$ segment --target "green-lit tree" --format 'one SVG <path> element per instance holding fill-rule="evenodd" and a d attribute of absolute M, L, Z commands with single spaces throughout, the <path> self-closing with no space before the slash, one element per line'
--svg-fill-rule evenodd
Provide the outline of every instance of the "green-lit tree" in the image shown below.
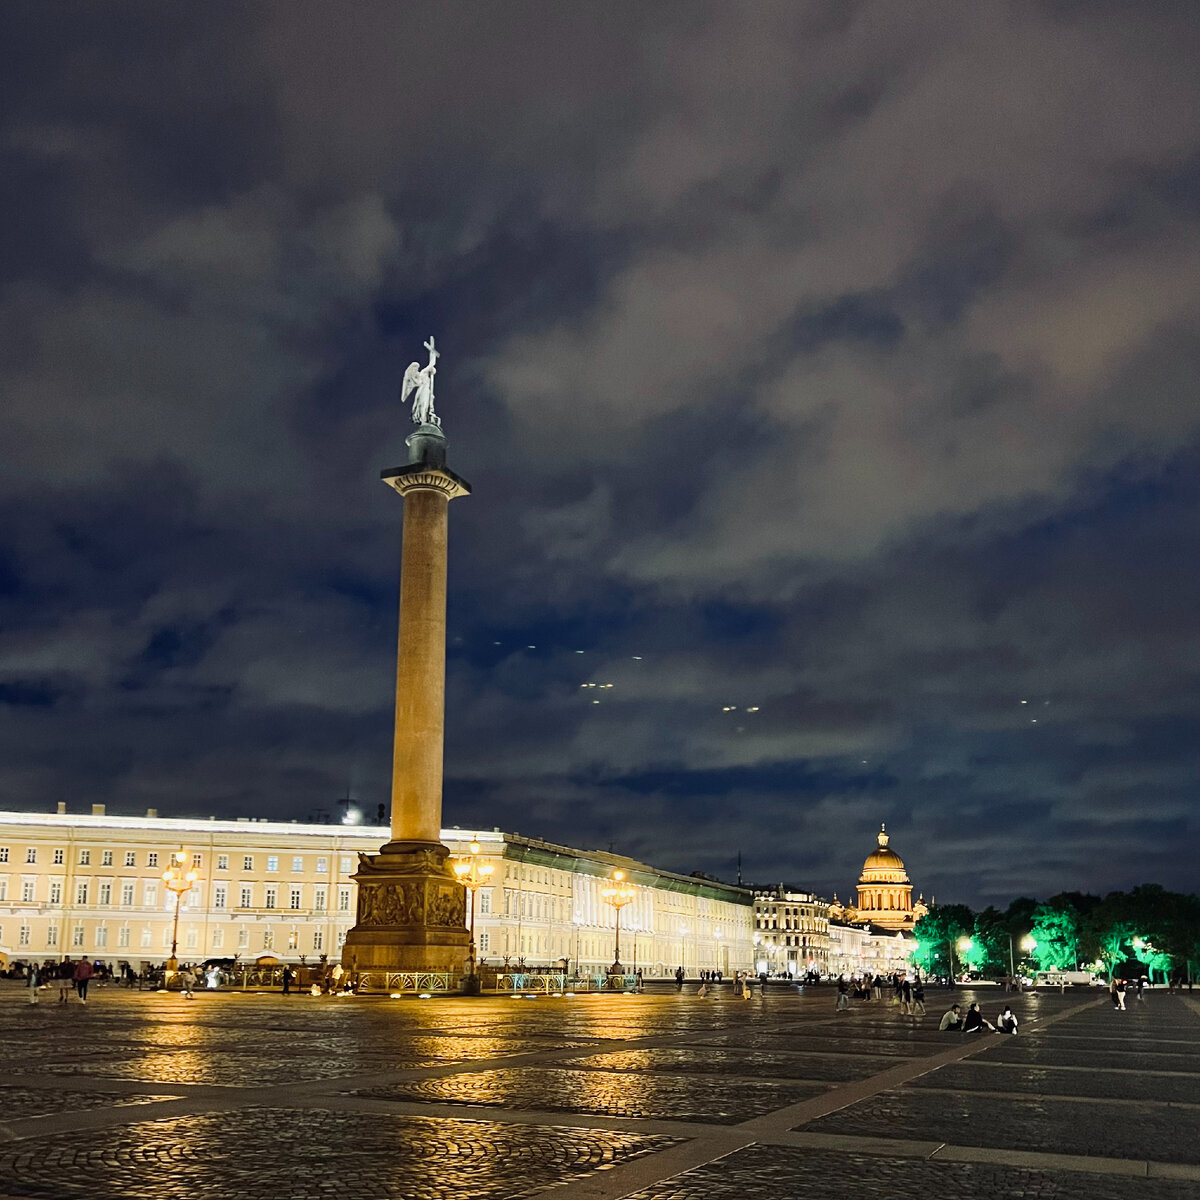
<path fill-rule="evenodd" d="M 971 909 L 964 905 L 934 905 L 914 926 L 916 948 L 911 958 L 924 974 L 950 974 L 952 965 L 950 956 L 953 945 L 954 966 L 961 961 L 957 944 L 961 939 L 971 936 L 974 930 L 975 916 Z"/>
<path fill-rule="evenodd" d="M 1050 902 L 1038 906 L 1033 912 L 1030 935 L 1036 944 L 1030 953 L 1040 970 L 1052 970 L 1075 969 L 1078 958 L 1081 928 L 1081 918 L 1074 906 L 1065 902 L 1056 904 Z"/>

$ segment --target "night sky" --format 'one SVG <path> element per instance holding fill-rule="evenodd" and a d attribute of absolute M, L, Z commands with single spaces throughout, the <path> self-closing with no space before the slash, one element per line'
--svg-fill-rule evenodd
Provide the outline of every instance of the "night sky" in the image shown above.
<path fill-rule="evenodd" d="M 372 818 L 389 787 L 401 501 L 378 476 L 403 461 L 410 424 L 397 385 L 431 333 L 442 351 L 436 393 L 454 467 L 475 489 L 452 504 L 445 824 L 502 829 L 733 879 L 740 849 L 745 878 L 849 894 L 882 820 L 924 895 L 978 905 L 1068 889 L 1197 888 L 1197 615 L 1200 597 L 1200 11 L 1194 3 L 501 3 L 55 4 L 16 0 L 3 10 L 0 156 L 0 808 L 79 811 L 339 819 L 347 795 Z"/>

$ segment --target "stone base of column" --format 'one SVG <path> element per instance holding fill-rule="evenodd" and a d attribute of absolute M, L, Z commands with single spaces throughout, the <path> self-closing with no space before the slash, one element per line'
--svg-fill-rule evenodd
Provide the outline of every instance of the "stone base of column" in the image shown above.
<path fill-rule="evenodd" d="M 447 974 L 449 990 L 456 990 L 466 969 L 470 943 L 466 922 L 465 892 L 448 865 L 449 849 L 438 843 L 391 843 L 386 844 L 377 855 L 360 854 L 359 869 L 354 878 L 358 884 L 357 924 L 347 933 L 341 964 L 357 976 L 360 992 L 387 992 L 398 989 L 396 974 Z"/>

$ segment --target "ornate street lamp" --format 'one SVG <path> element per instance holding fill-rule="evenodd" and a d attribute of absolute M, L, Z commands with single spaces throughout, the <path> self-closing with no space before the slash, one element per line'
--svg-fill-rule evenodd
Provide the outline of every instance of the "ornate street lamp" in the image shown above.
<path fill-rule="evenodd" d="M 184 865 L 187 857 L 185 851 L 181 849 L 171 854 L 170 865 L 162 876 L 165 886 L 174 893 L 176 900 L 173 925 L 171 952 L 167 965 L 168 972 L 174 973 L 178 969 L 177 955 L 177 944 L 178 926 L 182 895 L 193 887 L 199 876 L 195 868 L 184 872 Z"/>
<path fill-rule="evenodd" d="M 614 961 L 609 973 L 614 975 L 623 973 L 620 961 L 619 935 L 620 931 L 620 910 L 633 900 L 636 894 L 633 888 L 624 883 L 625 873 L 618 869 L 613 875 L 613 885 L 600 890 L 602 897 L 615 910 L 615 938 Z"/>
<path fill-rule="evenodd" d="M 454 864 L 454 873 L 470 895 L 470 924 L 469 969 L 466 985 L 466 991 L 471 994 L 478 994 L 480 990 L 480 983 L 476 973 L 475 909 L 475 894 L 477 889 L 491 877 L 494 872 L 494 865 L 489 862 L 480 863 L 479 856 L 482 848 L 478 842 L 472 841 L 469 846 L 470 858 L 456 860 Z"/>

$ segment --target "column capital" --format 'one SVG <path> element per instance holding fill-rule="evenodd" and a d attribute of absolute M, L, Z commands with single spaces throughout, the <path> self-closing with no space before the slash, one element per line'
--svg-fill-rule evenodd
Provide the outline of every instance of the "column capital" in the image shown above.
<path fill-rule="evenodd" d="M 471 485 L 466 481 L 444 466 L 433 466 L 426 463 L 416 463 L 381 471 L 381 479 L 401 495 L 418 490 L 430 490 L 442 493 L 448 500 L 471 494 Z"/>

